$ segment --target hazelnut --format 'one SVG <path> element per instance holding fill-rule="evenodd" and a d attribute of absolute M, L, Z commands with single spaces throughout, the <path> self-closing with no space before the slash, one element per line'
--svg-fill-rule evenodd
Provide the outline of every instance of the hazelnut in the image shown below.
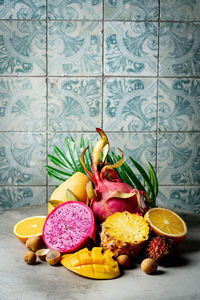
<path fill-rule="evenodd" d="M 28 239 L 26 242 L 26 248 L 31 251 L 35 252 L 40 249 L 41 249 L 43 245 L 43 241 L 41 237 L 37 236 L 33 236 L 29 238 Z"/>
<path fill-rule="evenodd" d="M 28 264 L 34 264 L 36 261 L 36 256 L 34 252 L 30 251 L 29 251 L 25 253 L 24 256 L 24 261 Z"/>
<path fill-rule="evenodd" d="M 61 255 L 58 250 L 49 250 L 49 251 L 46 256 L 46 260 L 50 265 L 54 265 L 58 264 L 59 260 L 60 262 L 61 256 Z"/>
<path fill-rule="evenodd" d="M 154 259 L 148 258 L 146 259 L 144 259 L 141 264 L 141 268 L 143 271 L 144 272 L 148 274 L 154 273 L 157 269 L 158 266 L 156 261 Z"/>
<path fill-rule="evenodd" d="M 39 259 L 44 260 L 46 259 L 46 256 L 49 251 L 49 249 L 43 248 L 44 249 L 40 249 L 36 251 L 36 255 Z"/>
<path fill-rule="evenodd" d="M 117 258 L 117 262 L 118 262 L 120 266 L 125 267 L 130 267 L 130 266 L 132 262 L 131 263 L 131 258 L 127 255 L 119 255 Z"/>

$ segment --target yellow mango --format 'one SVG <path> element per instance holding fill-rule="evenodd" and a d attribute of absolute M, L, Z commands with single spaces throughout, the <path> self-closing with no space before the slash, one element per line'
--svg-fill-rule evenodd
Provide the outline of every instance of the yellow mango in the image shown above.
<path fill-rule="evenodd" d="M 86 175 L 80 172 L 76 172 L 75 174 L 70 177 L 64 182 L 57 187 L 52 194 L 49 200 L 50 201 L 48 205 L 48 213 L 49 213 L 57 206 L 56 203 L 60 204 L 67 201 L 72 201 L 71 196 L 69 200 L 69 191 L 67 190 L 70 190 L 78 200 L 78 201 L 86 203 L 87 201 L 86 184 L 91 180 Z"/>
<path fill-rule="evenodd" d="M 61 264 L 70 270 L 81 275 L 89 278 L 98 279 L 110 279 L 118 277 L 120 274 L 118 263 L 112 258 L 112 254 L 110 250 L 106 250 L 106 251 L 102 253 L 102 247 L 94 247 L 91 252 L 86 248 L 72 254 L 66 254 L 62 256 L 61 260 Z"/>
<path fill-rule="evenodd" d="M 92 250 L 92 260 L 97 264 L 104 264 L 105 260 L 105 254 L 103 257 L 102 252 L 102 248 L 100 247 L 94 247 Z"/>

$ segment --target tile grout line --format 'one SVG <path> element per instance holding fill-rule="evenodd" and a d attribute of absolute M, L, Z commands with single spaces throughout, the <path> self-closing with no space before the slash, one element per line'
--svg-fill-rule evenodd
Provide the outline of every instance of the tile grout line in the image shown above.
<path fill-rule="evenodd" d="M 159 59 L 160 51 L 160 0 L 158 0 L 158 34 L 158 45 L 157 62 L 157 91 L 156 108 L 156 154 L 155 169 L 157 177 L 158 175 L 158 121 L 159 123 L 158 116 L 159 118 L 158 110 L 159 92 L 159 69 L 160 57 Z"/>
<path fill-rule="evenodd" d="M 79 19 L 50 19 L 49 22 L 103 22 L 101 21 L 108 22 L 113 22 L 132 23 L 145 23 L 143 22 L 148 23 L 148 22 L 155 23 L 159 23 L 157 22 L 164 23 L 196 23 L 196 24 L 200 23 L 200 20 L 160 20 L 152 20 L 148 19 L 138 20 L 113 20 L 115 19 L 109 20 L 103 20 L 103 18 L 101 19 Z M 0 17 L 0 21 L 4 21 L 8 22 L 13 21 L 17 22 L 18 21 L 23 22 L 21 21 L 32 22 L 46 22 L 46 19 L 1 19 Z"/>
<path fill-rule="evenodd" d="M 101 77 L 108 78 L 149 78 L 153 78 L 157 79 L 158 77 L 161 79 L 200 79 L 200 76 L 196 75 L 186 76 L 168 76 L 160 75 L 162 76 L 154 75 L 131 75 L 94 75 L 90 74 L 92 75 L 47 75 L 33 75 L 29 76 L 23 75 L 25 76 L 17 75 L 0 75 L 0 78 L 18 78 L 16 79 L 25 78 L 67 78 L 103 78 Z"/>
<path fill-rule="evenodd" d="M 46 0 L 46 163 L 48 166 L 48 143 L 49 145 L 48 136 L 49 129 L 48 122 L 49 122 L 48 119 L 48 0 Z M 48 183 L 49 183 L 47 171 L 46 174 L 46 203 L 48 203 Z"/>
<path fill-rule="evenodd" d="M 7 130 L 1 130 L 0 133 L 45 133 L 51 134 L 49 133 L 64 133 L 66 132 L 65 130 L 61 130 L 53 131 L 54 130 L 46 131 L 48 130 L 40 131 L 33 130 L 31 131 L 19 130 L 13 131 L 15 130 L 11 130 L 5 131 Z M 126 130 L 122 131 L 118 130 L 106 130 L 106 132 L 111 133 L 135 134 L 142 133 L 150 133 L 148 134 L 156 133 L 156 130 L 151 130 L 153 131 L 146 130 L 130 131 Z M 200 130 L 186 130 L 180 131 L 174 130 L 170 130 L 166 131 L 159 131 L 159 133 L 166 134 L 182 133 L 187 134 L 196 133 L 200 133 Z M 96 133 L 96 131 L 94 130 L 83 130 L 85 131 L 77 130 L 78 131 L 73 130 L 71 131 L 67 131 L 67 132 L 72 133 L 84 133 L 82 132 L 89 133 Z"/>
<path fill-rule="evenodd" d="M 102 87 L 102 95 L 101 100 L 102 98 L 101 108 L 102 112 L 101 113 L 101 128 L 104 129 L 104 83 L 105 85 L 104 76 L 104 0 L 102 3 L 102 73 L 101 77 Z"/>

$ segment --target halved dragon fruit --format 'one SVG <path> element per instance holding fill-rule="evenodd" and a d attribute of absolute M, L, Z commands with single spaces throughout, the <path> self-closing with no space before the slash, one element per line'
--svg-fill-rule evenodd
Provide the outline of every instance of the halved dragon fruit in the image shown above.
<path fill-rule="evenodd" d="M 48 215 L 43 228 L 43 239 L 48 248 L 57 250 L 61 253 L 67 253 L 76 251 L 86 246 L 90 239 L 95 240 L 96 232 L 96 225 L 93 213 L 91 209 L 85 204 L 81 202 L 69 201 L 63 203 L 58 206 Z"/>

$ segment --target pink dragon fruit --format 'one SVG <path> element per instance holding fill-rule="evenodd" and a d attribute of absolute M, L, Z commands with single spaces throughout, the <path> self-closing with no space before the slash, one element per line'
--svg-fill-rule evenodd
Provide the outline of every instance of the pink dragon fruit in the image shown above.
<path fill-rule="evenodd" d="M 96 226 L 93 213 L 91 209 L 85 204 L 81 202 L 69 201 L 63 203 L 58 206 L 48 215 L 43 228 L 43 239 L 45 243 L 48 248 L 57 250 L 61 253 L 65 253 L 72 252 L 76 251 L 86 246 L 91 239 L 95 240 L 96 230 Z"/>
<path fill-rule="evenodd" d="M 86 147 L 82 153 L 81 158 L 81 162 L 85 170 L 91 178 L 95 186 L 94 192 L 89 193 L 95 195 L 93 196 L 90 202 L 90 206 L 93 210 L 94 214 L 100 221 L 104 221 L 108 217 L 116 212 L 120 212 L 127 211 L 131 213 L 137 213 L 143 215 L 147 208 L 144 202 L 143 197 L 148 198 L 146 193 L 138 190 L 125 183 L 120 181 L 114 169 L 121 166 L 124 161 L 124 156 L 123 152 L 119 149 L 123 157 L 118 162 L 113 165 L 105 164 L 106 157 L 108 153 L 109 149 L 109 143 L 106 135 L 101 129 L 97 128 L 96 131 L 100 134 L 101 138 L 94 147 L 93 152 L 93 161 L 92 168 L 93 174 L 87 169 L 84 160 L 84 155 L 87 149 Z M 102 152 L 103 150 L 103 158 L 101 161 Z M 88 192 L 88 199 L 90 197 Z"/>

